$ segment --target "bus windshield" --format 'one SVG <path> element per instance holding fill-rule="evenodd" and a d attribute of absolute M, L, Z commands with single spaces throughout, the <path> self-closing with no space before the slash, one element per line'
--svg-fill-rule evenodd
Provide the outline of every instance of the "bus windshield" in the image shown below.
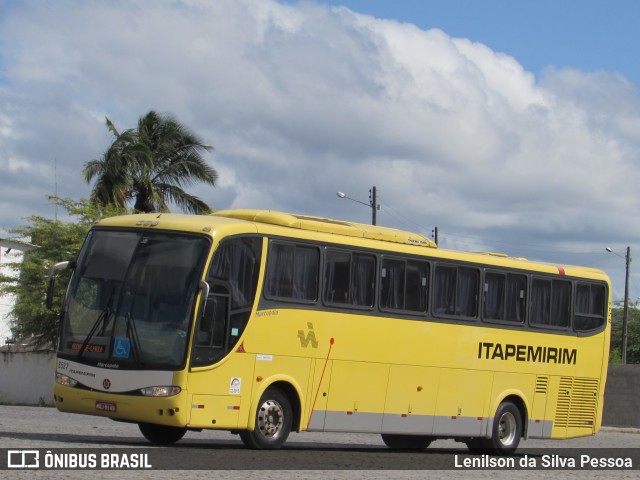
<path fill-rule="evenodd" d="M 80 254 L 67 296 L 63 312 L 59 350 L 60 356 L 101 366 L 123 368 L 176 370 L 184 366 L 189 327 L 199 282 L 210 243 L 206 238 L 157 232 L 144 232 L 95 230 L 90 233 Z"/>

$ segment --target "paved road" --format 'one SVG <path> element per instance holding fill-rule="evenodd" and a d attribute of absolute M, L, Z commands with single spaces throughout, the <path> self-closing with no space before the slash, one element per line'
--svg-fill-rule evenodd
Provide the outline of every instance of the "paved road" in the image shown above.
<path fill-rule="evenodd" d="M 204 475 L 202 471 L 188 470 L 172 470 L 166 473 L 155 471 L 21 471 L 9 470 L 0 473 L 4 479 L 33 478 L 86 478 L 143 479 L 169 475 L 171 479 L 211 478 L 222 479 L 282 479 L 330 478 L 354 480 L 395 478 L 406 479 L 494 478 L 498 477 L 514 479 L 551 478 L 640 478 L 640 470 L 626 471 L 596 470 L 527 470 L 511 471 L 507 468 L 488 470 L 453 469 L 457 454 L 461 463 L 467 454 L 465 445 L 448 440 L 438 440 L 425 452 L 393 452 L 385 448 L 378 435 L 318 433 L 292 434 L 282 451 L 258 452 L 244 448 L 238 437 L 225 432 L 190 432 L 175 446 L 169 449 L 141 448 L 149 446 L 134 425 L 115 422 L 105 418 L 61 413 L 52 408 L 0 406 L 0 449 L 46 449 L 69 448 L 94 452 L 150 452 L 157 461 L 175 462 L 183 468 L 206 465 L 213 470 L 223 464 L 227 470 L 216 470 Z M 640 431 L 605 429 L 595 436 L 562 441 L 529 440 L 522 442 L 520 452 L 531 452 L 539 463 L 542 449 L 554 449 L 543 452 L 553 454 L 564 448 L 575 449 L 572 454 L 587 452 L 602 448 L 612 449 L 612 454 L 621 457 L 620 449 L 633 447 L 636 460 L 640 455 Z M 371 470 L 380 466 L 386 470 Z"/>

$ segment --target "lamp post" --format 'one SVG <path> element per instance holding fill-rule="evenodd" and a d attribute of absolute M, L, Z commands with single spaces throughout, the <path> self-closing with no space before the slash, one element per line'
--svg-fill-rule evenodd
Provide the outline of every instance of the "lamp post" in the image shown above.
<path fill-rule="evenodd" d="M 336 195 L 340 198 L 348 199 L 366 206 L 372 209 L 372 225 L 377 225 L 377 210 L 379 209 L 379 205 L 377 202 L 377 190 L 375 185 L 370 190 L 370 202 L 369 204 L 350 197 L 345 194 L 346 193 L 341 192 L 337 192 Z"/>
<path fill-rule="evenodd" d="M 629 246 L 627 246 L 626 255 L 623 257 L 612 250 L 611 248 L 607 247 L 606 251 L 624 259 L 626 267 L 625 284 L 624 304 L 623 313 L 622 338 L 622 350 L 621 354 L 622 358 L 622 364 L 626 364 L 627 354 L 627 347 L 628 331 L 627 332 L 628 323 L 629 290 L 629 280 L 631 256 L 631 251 Z"/>

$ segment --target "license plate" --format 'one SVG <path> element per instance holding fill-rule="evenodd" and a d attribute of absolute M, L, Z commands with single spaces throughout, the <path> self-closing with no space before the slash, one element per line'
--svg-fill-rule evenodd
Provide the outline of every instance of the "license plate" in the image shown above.
<path fill-rule="evenodd" d="M 97 411 L 112 412 L 116 412 L 117 410 L 116 404 L 112 402 L 98 401 L 96 401 L 95 407 Z"/>

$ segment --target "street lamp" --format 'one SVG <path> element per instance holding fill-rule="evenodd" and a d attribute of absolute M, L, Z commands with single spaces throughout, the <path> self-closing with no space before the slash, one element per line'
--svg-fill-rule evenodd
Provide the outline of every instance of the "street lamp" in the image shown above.
<path fill-rule="evenodd" d="M 377 190 L 375 185 L 370 190 L 370 202 L 369 204 L 350 197 L 345 194 L 346 193 L 340 192 L 335 193 L 339 198 L 348 199 L 355 202 L 366 206 L 372 209 L 372 225 L 377 225 L 377 211 L 380 207 L 377 201 Z"/>
<path fill-rule="evenodd" d="M 622 258 L 625 260 L 626 269 L 625 284 L 624 306 L 623 313 L 622 338 L 622 364 L 626 364 L 627 354 L 627 327 L 628 323 L 629 285 L 629 279 L 631 256 L 631 251 L 629 246 L 627 246 L 626 254 L 624 258 L 607 246 L 606 251 Z"/>

